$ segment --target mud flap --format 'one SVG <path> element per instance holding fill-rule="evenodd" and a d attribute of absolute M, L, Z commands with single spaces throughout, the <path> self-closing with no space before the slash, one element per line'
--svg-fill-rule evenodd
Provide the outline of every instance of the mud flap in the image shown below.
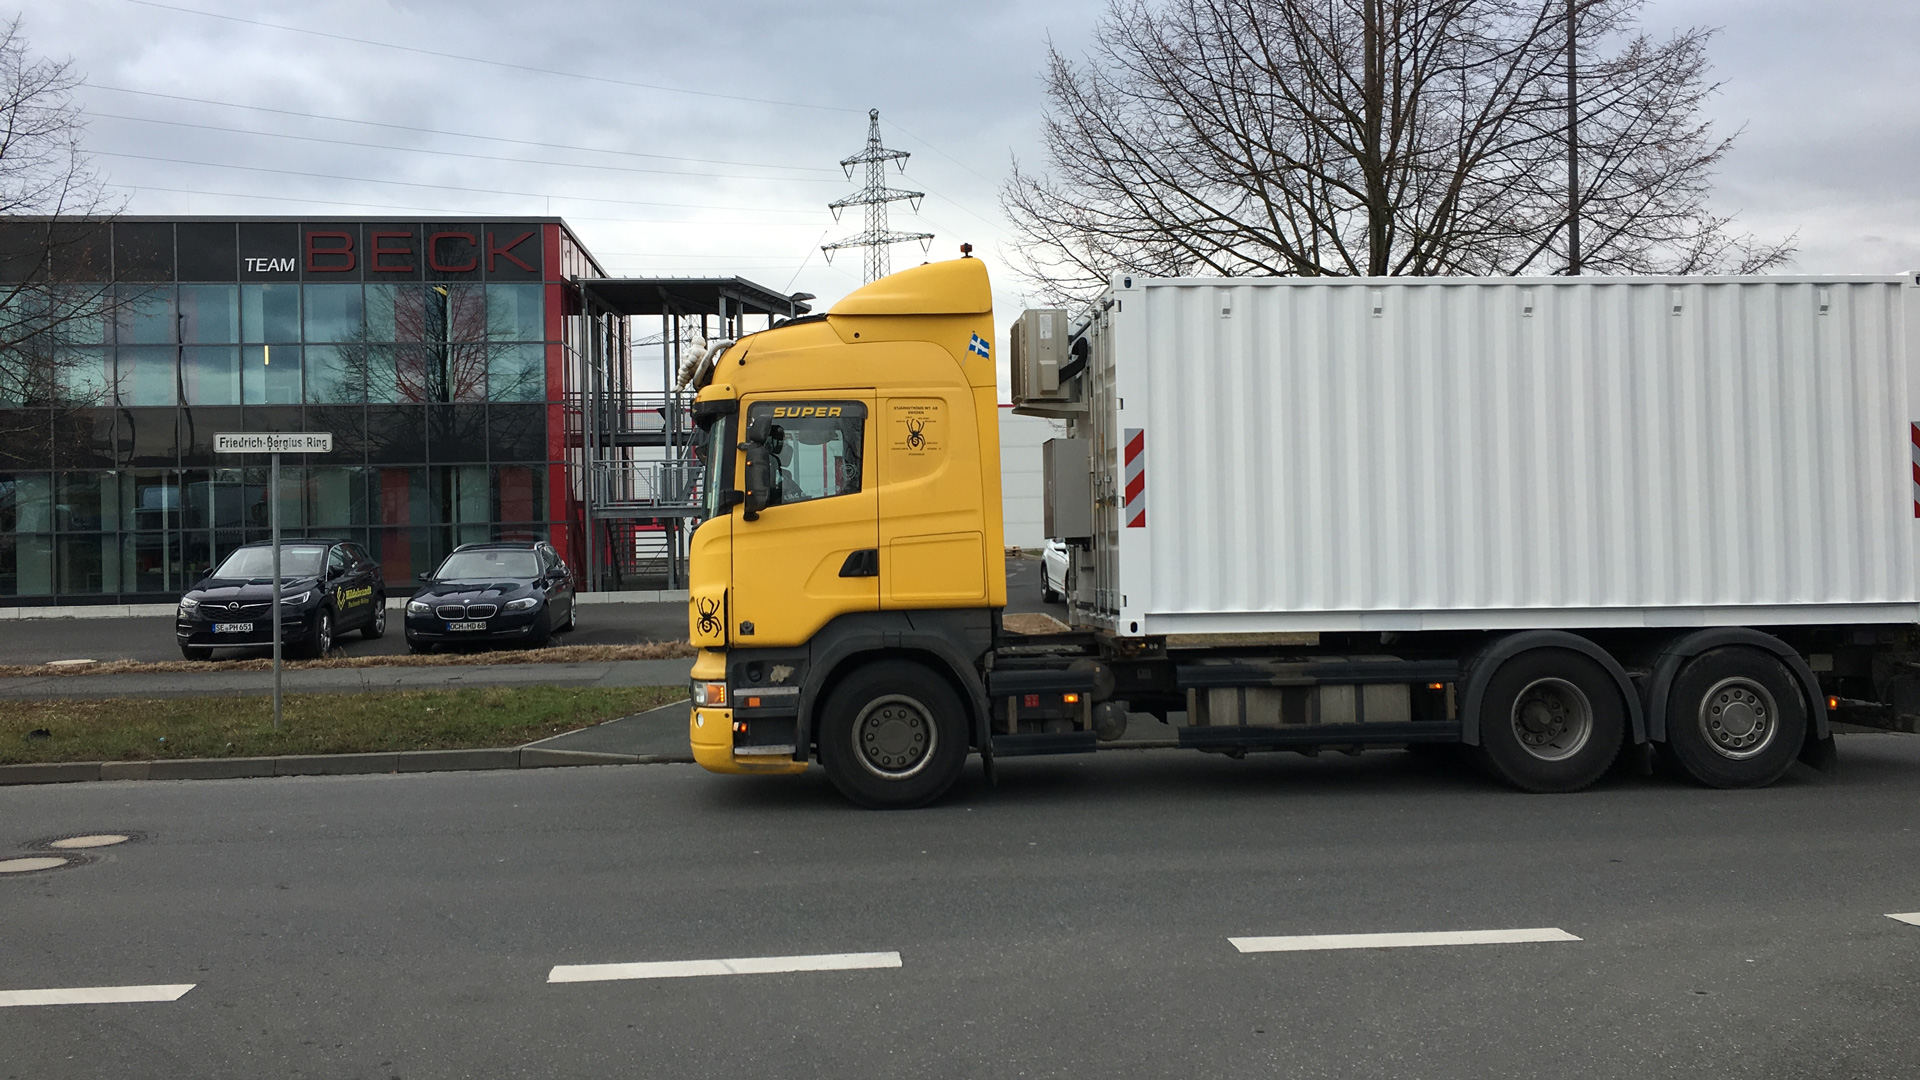
<path fill-rule="evenodd" d="M 1837 774 L 1837 748 L 1834 736 L 1829 733 L 1826 737 L 1817 739 L 1810 736 L 1803 745 L 1798 759 L 1818 771 L 1831 776 Z"/>

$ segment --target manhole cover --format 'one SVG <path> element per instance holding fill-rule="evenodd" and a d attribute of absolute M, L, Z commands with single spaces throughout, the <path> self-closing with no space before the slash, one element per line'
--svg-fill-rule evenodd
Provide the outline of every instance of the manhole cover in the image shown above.
<path fill-rule="evenodd" d="M 21 873 L 59 868 L 66 865 L 69 860 L 59 857 L 43 856 L 0 859 L 0 874 L 9 873 Z"/>
<path fill-rule="evenodd" d="M 48 846 L 55 849 L 81 849 L 105 847 L 127 842 L 132 838 L 125 834 L 91 834 L 52 841 Z"/>

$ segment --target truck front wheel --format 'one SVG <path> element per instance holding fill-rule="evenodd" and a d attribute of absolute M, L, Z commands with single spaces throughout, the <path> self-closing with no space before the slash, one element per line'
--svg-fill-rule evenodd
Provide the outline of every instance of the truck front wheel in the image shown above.
<path fill-rule="evenodd" d="M 925 805 L 946 792 L 959 776 L 968 754 L 966 714 L 961 700 L 944 679 L 924 666 L 904 661 L 885 661 L 862 667 L 849 676 L 826 698 L 818 729 L 819 755 L 833 784 L 852 802 L 873 809 L 902 809 Z"/>
<path fill-rule="evenodd" d="M 1480 713 L 1480 758 L 1493 774 L 1516 787 L 1533 792 L 1573 792 L 1591 785 L 1605 773 L 1619 752 L 1625 733 L 1625 702 L 1611 675 L 1595 660 L 1569 649 L 1543 648 L 1525 652 L 1502 663 L 1486 685 Z"/>
<path fill-rule="evenodd" d="M 1722 788 L 1757 787 L 1772 783 L 1788 770 L 1802 746 L 1808 720 L 1805 698 L 1787 668 L 1776 658 L 1756 648 L 1729 646 L 1710 650 L 1687 662 L 1674 681 L 1667 709 L 1668 750 L 1688 775 L 1702 784 Z"/>

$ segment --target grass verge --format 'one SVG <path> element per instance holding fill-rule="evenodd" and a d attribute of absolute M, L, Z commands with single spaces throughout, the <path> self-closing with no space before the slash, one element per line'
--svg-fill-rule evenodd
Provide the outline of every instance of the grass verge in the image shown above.
<path fill-rule="evenodd" d="M 344 668 L 443 666 L 549 663 L 586 663 L 654 659 L 690 658 L 699 652 L 686 642 L 648 642 L 626 645 L 551 646 L 537 649 L 518 649 L 471 652 L 354 656 L 334 655 L 322 660 L 284 661 L 285 670 Z M 146 662 L 123 660 L 78 664 L 0 665 L 0 678 L 86 675 L 93 674 L 192 672 L 206 671 L 271 670 L 271 656 L 239 660 Z"/>
<path fill-rule="evenodd" d="M 510 747 L 650 709 L 684 697 L 683 687 L 578 688 L 534 687 L 289 695 L 284 698 L 282 728 L 271 728 L 271 697 L 14 701 L 0 701 L 0 764 L 113 760 L 143 760 Z"/>

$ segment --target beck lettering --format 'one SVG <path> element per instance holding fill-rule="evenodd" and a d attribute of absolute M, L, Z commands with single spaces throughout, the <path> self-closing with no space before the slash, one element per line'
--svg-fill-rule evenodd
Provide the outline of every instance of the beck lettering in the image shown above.
<path fill-rule="evenodd" d="M 353 235 L 343 231 L 314 231 L 307 233 L 305 242 L 306 268 L 308 273 L 351 272 L 356 266 Z M 322 259 L 328 260 L 324 265 Z"/>
<path fill-rule="evenodd" d="M 478 247 L 478 240 L 472 233 L 461 232 L 437 232 L 430 235 L 427 247 L 429 268 L 437 272 L 448 273 L 461 273 L 470 272 L 478 268 L 479 260 L 473 249 Z M 450 244 L 455 241 L 464 241 L 466 246 L 464 251 L 454 248 L 452 253 L 455 259 L 464 253 L 465 261 L 443 261 L 442 256 L 444 249 L 443 244 Z"/>
<path fill-rule="evenodd" d="M 487 245 L 488 272 L 496 270 L 498 258 L 504 257 L 524 270 L 531 272 L 535 270 L 533 266 L 512 253 L 512 249 L 536 235 L 533 231 L 526 231 L 504 245 L 497 244 L 497 236 L 489 235 Z"/>

